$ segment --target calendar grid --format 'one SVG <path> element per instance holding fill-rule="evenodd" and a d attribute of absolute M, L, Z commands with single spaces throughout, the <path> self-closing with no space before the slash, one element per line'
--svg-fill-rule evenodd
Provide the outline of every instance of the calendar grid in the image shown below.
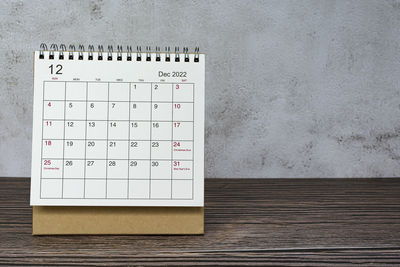
<path fill-rule="evenodd" d="M 107 132 L 106 153 L 106 178 L 105 189 L 105 193 L 106 199 L 108 196 L 108 156 L 109 132 L 109 126 L 108 128 L 109 120 L 109 103 L 110 87 L 110 83 L 107 83 Z"/>
<path fill-rule="evenodd" d="M 195 140 L 191 139 L 176 139 L 174 141 L 188 142 L 192 142 Z M 91 140 L 102 141 L 106 141 L 109 139 L 103 139 L 91 138 Z M 134 140 L 141 141 L 145 142 L 144 141 L 148 142 L 152 140 L 148 139 L 136 139 Z M 112 140 L 121 141 L 131 141 L 131 139 L 114 139 Z M 160 139 L 156 141 L 160 141 L 167 142 L 172 141 L 168 139 L 169 140 L 164 139 Z M 82 140 L 84 139 L 74 138 L 69 138 L 66 140 Z M 64 140 L 66 139 L 56 138 L 51 138 L 51 140 L 56 140 L 54 141 L 60 140 Z"/>
<path fill-rule="evenodd" d="M 109 178 L 109 180 L 127 180 L 127 178 L 125 177 L 117 178 L 119 177 L 112 177 L 114 178 Z M 104 180 L 107 178 L 86 178 L 86 181 L 91 180 Z M 85 180 L 84 178 L 80 177 L 71 177 L 67 179 L 78 180 Z M 129 180 L 148 180 L 148 178 L 129 178 Z M 165 181 L 169 179 L 167 179 L 157 178 L 153 178 L 153 180 L 157 181 Z M 55 180 L 59 178 L 57 178 L 41 178 L 44 180 Z M 178 180 L 182 181 L 186 180 L 190 181 L 193 179 L 189 178 L 185 179 L 181 178 L 182 179 L 175 179 Z"/>
<path fill-rule="evenodd" d="M 44 101 L 62 102 L 66 101 L 64 100 L 60 100 L 44 99 Z M 130 102 L 141 103 L 149 103 L 149 101 L 145 101 L 135 100 Z M 91 100 L 88 102 L 95 102 L 93 103 L 100 102 L 106 102 L 103 100 Z M 128 101 L 114 100 L 111 102 L 120 103 L 126 102 Z M 195 103 L 192 101 L 179 101 L 179 103 Z M 155 102 L 162 103 L 172 103 L 169 101 L 157 101 Z M 74 102 L 86 102 L 86 100 L 74 100 Z"/>
<path fill-rule="evenodd" d="M 130 139 L 128 142 L 128 165 L 127 163 L 128 170 L 127 174 L 128 172 L 127 192 L 127 196 L 128 200 L 130 198 L 129 195 L 130 191 L 129 193 L 130 182 L 129 184 L 130 167 L 129 169 L 130 161 Z M 131 115 L 131 107 L 130 109 L 131 101 L 131 82 L 129 85 L 129 117 L 129 121 L 130 123 Z M 129 139 L 131 135 L 130 134 L 131 128 L 129 124 L 128 131 L 128 133 Z"/>
<path fill-rule="evenodd" d="M 64 160 L 65 154 L 65 123 L 66 105 L 66 98 L 67 88 L 67 84 L 68 83 L 64 82 L 64 96 L 65 94 L 64 101 L 64 116 L 63 139 L 63 148 L 62 165 L 62 189 L 61 198 L 63 198 L 64 194 L 64 176 L 65 171 L 64 168 L 65 168 L 64 164 L 65 158 Z"/>
<path fill-rule="evenodd" d="M 142 81 L 136 81 L 132 82 L 132 81 L 127 82 L 121 81 L 111 81 L 113 82 L 105 81 L 90 81 L 90 84 L 91 83 L 95 83 L 99 84 L 103 83 L 106 84 L 110 83 L 117 84 L 127 84 L 131 83 L 136 84 L 148 84 L 152 83 L 161 84 L 176 84 L 176 82 L 166 82 L 162 81 L 158 82 Z M 73 80 L 67 81 L 69 83 L 78 83 L 89 82 L 89 81 Z M 59 83 L 63 81 L 46 80 L 48 81 L 44 81 L 44 82 L 51 83 Z M 184 84 L 193 85 L 195 84 L 190 82 L 185 82 Z M 182 84 L 184 83 L 180 83 L 178 84 Z"/>
<path fill-rule="evenodd" d="M 133 121 L 138 122 L 148 122 L 148 120 L 118 120 L 114 119 L 109 121 L 114 122 L 129 122 Z M 87 121 L 84 119 L 76 119 L 66 120 L 65 118 L 65 121 Z M 171 120 L 156 120 L 159 122 L 174 122 Z M 64 119 L 50 119 L 53 121 L 64 121 Z M 92 119 L 89 121 L 103 121 L 105 120 L 96 119 Z M 183 120 L 179 120 L 179 122 L 192 122 L 194 121 Z"/>
<path fill-rule="evenodd" d="M 171 134 L 171 184 L 170 188 L 171 192 L 171 198 L 172 200 L 173 192 L 173 167 L 174 163 L 173 152 L 174 147 L 173 144 L 174 140 L 173 135 L 173 129 L 174 125 L 173 124 L 174 118 L 173 113 L 174 115 L 174 84 L 172 84 L 171 96 L 172 100 L 171 98 L 172 104 L 171 102 L 172 107 L 172 111 Z"/>
<path fill-rule="evenodd" d="M 192 200 L 194 197 L 194 160 L 195 162 L 194 151 L 195 145 L 193 141 L 192 143 L 193 144 L 192 149 Z M 193 137 L 194 135 L 194 119 L 195 109 L 195 105 L 193 102 Z M 195 86 L 193 83 L 193 97 L 195 94 Z"/>
<path fill-rule="evenodd" d="M 89 88 L 99 82 L 75 81 L 71 82 L 49 81 L 49 83 L 62 83 L 64 90 L 62 100 L 45 97 L 46 81 L 43 81 L 43 99 L 42 122 L 49 121 L 54 125 L 63 122 L 62 137 L 54 133 L 49 136 L 44 136 L 44 127 L 42 131 L 41 162 L 45 159 L 54 161 L 52 166 L 61 166 L 61 194 L 58 198 L 75 199 L 91 199 L 98 198 L 94 195 L 89 195 L 87 190 L 93 185 L 92 181 L 105 181 L 103 188 L 106 196 L 97 199 L 194 199 L 194 112 L 195 108 L 194 97 L 194 84 L 191 84 L 191 96 L 193 101 L 180 101 L 175 99 L 175 92 L 179 97 L 179 83 L 163 83 L 145 82 L 141 83 L 150 85 L 149 101 L 133 101 L 133 82 L 125 83 L 129 91 L 129 101 L 114 100 L 117 98 L 112 91 L 116 88 L 113 82 L 102 82 L 105 86 L 105 95 L 102 101 L 91 99 L 95 96 L 90 97 Z M 150 103 L 149 120 L 141 119 L 136 121 L 135 110 L 131 110 L 133 103 Z M 140 157 L 136 154 L 132 159 L 131 141 L 140 142 L 149 142 L 148 158 Z M 138 172 L 130 167 L 131 160 L 148 162 L 149 172 L 143 176 L 137 174 L 131 177 L 132 172 Z M 132 122 L 144 122 L 150 124 L 149 139 L 141 139 L 140 136 L 147 137 L 143 135 L 136 136 L 132 131 L 137 131 Z M 53 157 L 51 153 L 44 156 L 43 152 L 44 140 L 52 141 L 53 145 L 62 148 L 62 156 Z M 101 165 L 105 162 L 105 171 L 97 178 L 91 174 L 88 179 L 88 173 L 91 169 L 88 164 L 89 160 Z M 100 158 L 91 152 L 89 143 L 96 141 L 96 149 L 100 142 L 105 142 L 105 158 Z M 140 183 L 134 183 L 135 180 L 149 182 L 145 183 L 148 188 L 148 197 L 137 196 L 132 190 Z M 109 165 L 109 161 L 118 161 L 112 166 L 128 166 L 123 176 L 116 176 L 117 172 Z M 47 100 L 56 108 L 63 104 L 62 119 L 46 106 Z M 100 114 L 89 118 L 89 109 L 96 107 L 90 115 L 104 107 L 104 119 L 99 119 Z M 127 153 L 124 157 L 114 148 L 122 146 L 119 142 L 127 142 Z M 109 124 L 119 122 L 128 123 L 127 132 L 128 138 L 122 134 L 114 134 L 127 126 Z M 153 91 L 163 84 L 165 85 L 161 91 L 169 87 L 171 91 L 170 96 L 160 95 L 159 91 Z M 104 130 L 105 135 L 89 135 L 90 131 L 99 131 L 99 125 L 105 125 Z M 114 111 L 114 103 L 117 103 L 115 107 L 125 113 L 124 102 L 128 104 L 128 112 L 122 116 Z M 170 143 L 169 160 L 166 156 L 166 150 L 158 150 L 164 146 L 160 142 Z M 42 181 L 55 180 L 60 178 L 49 178 L 49 174 L 43 178 L 43 168 L 41 168 L 41 178 L 40 185 L 42 193 Z M 127 186 L 122 195 L 116 195 L 115 187 L 121 188 Z M 162 129 L 166 124 L 170 124 L 169 134 L 165 134 Z M 191 128 L 192 135 L 184 134 L 179 134 L 182 128 L 186 131 Z M 168 165 L 161 162 L 170 162 L 169 176 L 165 172 Z M 77 96 L 75 94 L 84 87 L 85 93 Z M 174 149 L 174 143 L 178 143 L 178 147 L 185 143 L 183 148 Z M 169 192 L 159 191 L 168 184 Z M 192 112 L 192 121 L 185 113 L 189 111 Z M 187 188 L 186 194 L 179 188 L 183 185 Z M 170 115 L 162 113 L 166 110 L 171 111 Z M 185 110 L 185 106 L 180 104 L 188 104 L 189 109 Z M 76 152 L 80 147 L 82 148 L 81 152 Z M 112 181 L 127 181 L 117 183 Z M 40 198 L 55 198 L 57 197 L 44 197 Z M 169 183 L 156 181 L 169 181 Z M 157 146 L 151 147 L 156 142 Z M 75 88 L 72 84 L 78 84 Z M 168 107 L 163 111 L 162 107 Z M 115 144 L 111 147 L 110 142 Z M 176 161 L 177 166 L 173 167 Z M 99 147 L 104 147 L 101 143 Z M 191 158 L 187 153 L 191 153 Z M 167 103 L 162 106 L 161 103 Z M 55 129 L 59 129 L 58 125 Z"/>
<path fill-rule="evenodd" d="M 171 198 L 164 198 L 159 197 L 150 199 L 151 200 L 171 200 Z M 106 200 L 106 198 L 90 197 L 85 199 L 98 200 Z M 111 199 L 116 200 L 127 200 L 126 198 L 118 197 L 114 197 Z M 149 198 L 141 198 L 137 197 L 139 198 L 132 198 L 130 199 L 137 200 L 149 200 Z M 72 199 L 79 200 L 83 198 L 70 197 L 66 197 L 63 199 Z M 178 200 L 190 200 L 193 198 L 181 198 Z M 42 199 L 53 199 L 55 198 L 49 197 L 42 197 Z"/>
<path fill-rule="evenodd" d="M 153 92 L 153 83 L 150 83 L 150 120 L 150 143 L 149 162 L 149 188 L 149 199 L 151 199 L 151 192 L 152 174 L 152 169 L 151 171 L 152 163 L 152 159 L 151 155 L 152 149 L 151 150 L 152 134 L 152 108 L 153 102 L 152 104 Z"/>
<path fill-rule="evenodd" d="M 43 130 L 44 116 L 44 112 L 45 100 L 43 100 L 42 103 L 42 127 L 41 136 L 42 134 L 41 143 L 41 164 L 43 164 L 43 145 L 44 135 Z M 42 181 L 43 171 L 43 167 L 41 167 L 40 170 L 40 197 L 42 197 Z M 42 87 L 42 94 L 44 97 L 45 83 L 43 80 Z"/>
<path fill-rule="evenodd" d="M 70 157 L 72 158 L 66 157 L 65 160 L 88 160 L 88 158 L 80 158 Z M 121 158 L 109 158 L 106 160 L 123 160 L 127 161 L 131 159 Z M 153 160 L 160 161 L 171 161 L 171 159 L 164 159 L 152 158 Z M 148 160 L 150 159 L 144 158 L 135 158 L 135 160 L 141 161 Z M 182 159 L 176 158 L 176 160 L 183 161 L 192 161 L 192 159 Z M 105 160 L 107 159 L 99 158 L 90 158 L 90 160 Z M 57 160 L 60 158 L 56 158 L 46 157 L 46 159 Z"/>
<path fill-rule="evenodd" d="M 86 103 L 85 112 L 86 110 L 85 119 L 85 152 L 85 160 L 86 158 L 87 138 L 87 115 L 88 97 L 88 82 L 86 82 Z M 86 160 L 84 162 L 84 175 L 83 192 L 83 198 L 86 198 L 86 164 L 87 166 Z"/>

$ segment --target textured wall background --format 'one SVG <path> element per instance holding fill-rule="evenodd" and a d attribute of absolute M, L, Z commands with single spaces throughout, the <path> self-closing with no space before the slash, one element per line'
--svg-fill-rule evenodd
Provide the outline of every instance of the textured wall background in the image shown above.
<path fill-rule="evenodd" d="M 200 47 L 207 54 L 206 77 L 206 177 L 343 177 L 400 176 L 400 1 L 164 1 L 0 1 L 0 176 L 30 176 L 32 109 L 32 51 L 39 48 L 40 43 L 120 44 Z"/>

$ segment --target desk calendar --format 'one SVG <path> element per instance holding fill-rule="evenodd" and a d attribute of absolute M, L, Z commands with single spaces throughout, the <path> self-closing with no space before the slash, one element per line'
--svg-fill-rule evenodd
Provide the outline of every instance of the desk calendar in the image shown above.
<path fill-rule="evenodd" d="M 203 206 L 204 178 L 204 55 L 196 51 L 192 54 L 186 49 L 182 52 L 160 52 L 159 47 L 153 54 L 148 47 L 146 52 L 133 52 L 129 46 L 125 52 L 120 46 L 116 52 L 110 47 L 105 53 L 101 46 L 97 52 L 91 45 L 88 52 L 81 46 L 77 52 L 73 46 L 67 51 L 63 45 L 60 49 L 53 45 L 49 51 L 45 47 L 34 53 L 34 96 L 31 197 L 31 205 L 40 206 Z"/>

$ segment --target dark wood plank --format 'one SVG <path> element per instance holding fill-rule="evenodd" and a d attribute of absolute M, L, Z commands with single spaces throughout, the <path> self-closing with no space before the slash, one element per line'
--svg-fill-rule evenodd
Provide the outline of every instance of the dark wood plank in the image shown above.
<path fill-rule="evenodd" d="M 15 265 L 104 265 L 180 265 L 279 265 L 332 266 L 358 264 L 386 265 L 393 266 L 400 264 L 400 179 L 206 179 L 206 205 L 205 209 L 206 233 L 202 236 L 31 236 L 31 209 L 29 205 L 29 180 L 16 178 L 0 178 L 0 264 Z"/>

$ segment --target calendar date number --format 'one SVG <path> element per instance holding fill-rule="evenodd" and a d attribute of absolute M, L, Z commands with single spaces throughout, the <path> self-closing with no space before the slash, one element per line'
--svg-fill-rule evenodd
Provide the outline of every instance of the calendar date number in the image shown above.
<path fill-rule="evenodd" d="M 60 64 L 55 65 L 55 67 L 52 63 L 49 67 L 50 71 L 50 74 L 54 74 L 61 75 L 62 73 L 63 66 Z"/>

